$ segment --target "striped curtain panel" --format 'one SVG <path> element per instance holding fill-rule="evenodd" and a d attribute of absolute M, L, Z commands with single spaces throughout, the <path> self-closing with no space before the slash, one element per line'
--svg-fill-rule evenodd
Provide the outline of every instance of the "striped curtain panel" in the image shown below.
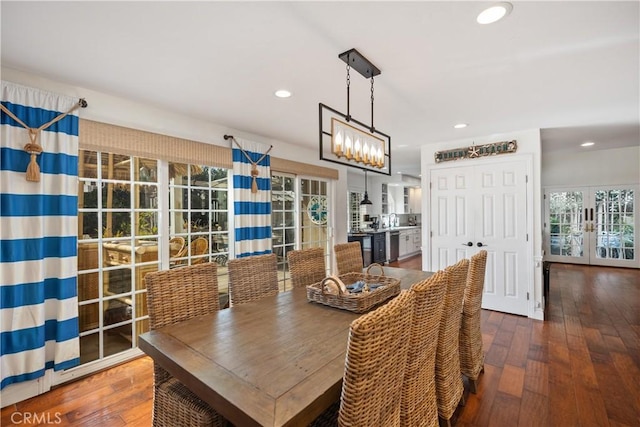
<path fill-rule="evenodd" d="M 40 182 L 27 182 L 24 175 L 31 156 L 22 149 L 30 141 L 27 130 L 2 111 L 0 129 L 1 135 L 0 158 L 0 325 L 1 389 L 8 385 L 42 377 L 48 369 L 61 370 L 79 365 L 79 344 L 77 290 L 77 228 L 78 118 L 75 112 L 40 132 L 38 140 L 44 151 L 36 158 L 40 168 Z M 72 108 L 77 100 L 2 81 L 2 104 L 30 128 L 37 128 Z"/>
<path fill-rule="evenodd" d="M 258 143 L 236 139 L 242 150 L 235 143 L 232 150 L 233 172 L 234 201 L 235 237 L 235 257 L 238 258 L 271 253 L 272 242 L 271 213 L 271 190 L 270 155 L 263 156 L 270 147 Z M 258 175 L 255 179 L 257 186 L 257 193 L 252 193 L 252 186 L 254 179 L 251 174 L 253 163 L 257 162 Z"/>

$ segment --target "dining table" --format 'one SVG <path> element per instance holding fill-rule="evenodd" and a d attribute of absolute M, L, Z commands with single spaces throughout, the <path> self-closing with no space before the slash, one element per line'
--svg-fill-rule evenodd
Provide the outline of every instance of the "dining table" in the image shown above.
<path fill-rule="evenodd" d="M 307 425 L 340 397 L 350 323 L 362 314 L 331 307 L 307 300 L 306 287 L 298 287 L 271 297 L 221 310 L 213 314 L 195 318 L 139 335 L 139 347 L 157 363 L 228 420 L 236 426 L 294 426 Z M 401 280 L 401 289 L 409 289 L 413 284 L 429 278 L 434 273 L 384 266 L 384 275 Z"/>

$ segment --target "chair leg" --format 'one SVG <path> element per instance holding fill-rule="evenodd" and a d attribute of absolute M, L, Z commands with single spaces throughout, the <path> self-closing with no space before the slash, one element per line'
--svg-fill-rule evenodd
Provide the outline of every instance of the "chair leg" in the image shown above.
<path fill-rule="evenodd" d="M 449 419 L 445 419 L 439 416 L 438 418 L 439 420 L 439 426 L 442 427 L 451 427 L 451 420 Z"/>
<path fill-rule="evenodd" d="M 464 407 L 466 404 L 466 400 L 464 394 L 464 392 L 460 399 L 458 406 L 460 406 Z"/>
<path fill-rule="evenodd" d="M 478 393 L 477 392 L 477 380 L 469 379 L 469 391 L 474 394 Z"/>

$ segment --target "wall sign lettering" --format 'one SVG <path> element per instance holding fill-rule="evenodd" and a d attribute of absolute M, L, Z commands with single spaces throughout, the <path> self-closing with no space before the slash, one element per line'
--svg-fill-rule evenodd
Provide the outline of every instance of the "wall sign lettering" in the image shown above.
<path fill-rule="evenodd" d="M 460 148 L 436 152 L 434 155 L 436 163 L 467 158 L 476 158 L 508 153 L 515 153 L 517 149 L 517 140 L 512 140 L 486 144 L 478 146 L 474 145 Z"/>

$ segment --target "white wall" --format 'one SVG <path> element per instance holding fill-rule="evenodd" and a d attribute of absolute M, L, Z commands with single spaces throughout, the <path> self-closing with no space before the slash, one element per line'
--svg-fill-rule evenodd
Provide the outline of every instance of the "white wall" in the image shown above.
<path fill-rule="evenodd" d="M 530 286 L 534 296 L 531 306 L 529 316 L 540 319 L 544 316 L 542 288 L 542 227 L 541 208 L 542 204 L 541 167 L 541 142 L 539 129 L 533 129 L 515 132 L 483 136 L 457 140 L 440 142 L 423 145 L 421 149 L 421 161 L 422 189 L 429 189 L 429 183 L 430 169 L 435 166 L 434 153 L 438 151 L 468 146 L 484 144 L 515 139 L 518 145 L 517 152 L 511 156 L 532 158 L 532 173 L 529 179 L 532 189 L 532 203 L 531 214 L 533 218 L 532 231 L 533 239 L 532 243 L 531 268 Z M 429 243 L 430 221 L 429 191 L 425 190 L 422 195 L 423 269 L 430 269 Z M 493 157 L 458 160 L 460 166 L 492 161 Z"/>
<path fill-rule="evenodd" d="M 347 225 L 340 213 L 347 211 L 347 168 L 341 166 L 320 161 L 316 149 L 306 148 L 235 129 L 220 124 L 209 122 L 151 106 L 138 103 L 108 94 L 95 91 L 71 84 L 61 83 L 39 76 L 2 66 L 1 73 L 3 80 L 60 94 L 87 99 L 88 108 L 80 110 L 80 117 L 91 120 L 197 141 L 214 145 L 229 147 L 229 143 L 223 139 L 223 135 L 228 134 L 262 143 L 273 145 L 272 156 L 332 168 L 339 170 L 339 178 L 334 187 L 335 194 L 333 206 L 334 211 L 334 235 L 337 242 L 346 241 L 347 235 Z"/>
<path fill-rule="evenodd" d="M 542 153 L 542 187 L 575 186 L 593 186 L 627 184 L 635 184 L 640 183 L 640 146 L 605 150 L 592 150 L 588 149 L 580 152 L 569 151 Z"/>

